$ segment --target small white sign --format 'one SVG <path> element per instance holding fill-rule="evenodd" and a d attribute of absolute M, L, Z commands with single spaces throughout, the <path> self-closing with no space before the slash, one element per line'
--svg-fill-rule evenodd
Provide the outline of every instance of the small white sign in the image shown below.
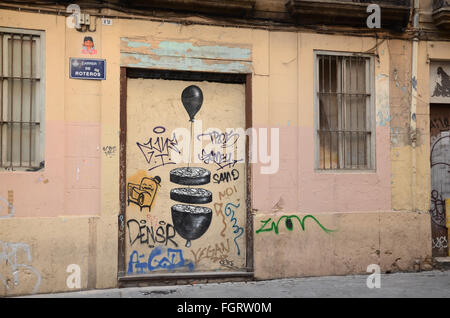
<path fill-rule="evenodd" d="M 111 26 L 113 24 L 113 20 L 109 18 L 102 18 L 102 24 L 105 25 Z"/>

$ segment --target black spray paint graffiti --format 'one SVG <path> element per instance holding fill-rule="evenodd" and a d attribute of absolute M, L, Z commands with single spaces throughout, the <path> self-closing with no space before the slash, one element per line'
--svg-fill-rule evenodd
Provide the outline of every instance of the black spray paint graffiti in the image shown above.
<path fill-rule="evenodd" d="M 437 70 L 438 77 L 440 78 L 440 84 L 438 81 L 436 84 L 432 97 L 450 97 L 450 76 L 444 71 L 442 67 L 438 67 Z"/>
<path fill-rule="evenodd" d="M 442 132 L 440 136 L 440 137 L 434 141 L 433 145 L 431 147 L 430 157 L 431 167 L 432 168 L 437 165 L 442 165 L 446 166 L 450 168 L 450 157 L 448 158 L 445 157 L 445 153 L 441 153 L 436 150 L 440 147 L 443 148 L 443 144 L 446 143 L 450 143 L 450 134 L 444 136 Z"/>
<path fill-rule="evenodd" d="M 182 250 L 169 248 L 166 250 L 159 246 L 152 250 L 146 262 L 145 259 L 145 254 L 139 254 L 137 251 L 133 251 L 130 256 L 128 264 L 128 274 L 133 274 L 135 268 L 137 274 L 144 274 L 146 270 L 150 271 L 154 271 L 160 269 L 170 270 L 174 270 L 180 268 L 187 267 L 191 272 L 194 268 L 194 264 L 189 261 L 189 262 L 184 259 Z M 144 261 L 140 260 L 144 259 Z"/>
<path fill-rule="evenodd" d="M 108 158 L 112 158 L 115 155 L 116 151 L 116 146 L 105 146 L 103 147 L 102 148 L 102 149 L 104 153 Z"/>
<path fill-rule="evenodd" d="M 239 172 L 237 169 L 233 169 L 233 170 L 226 172 L 221 172 L 220 174 L 216 173 L 213 176 L 213 182 L 219 184 L 222 182 L 226 182 L 227 183 L 233 181 L 235 181 L 239 179 Z"/>
<path fill-rule="evenodd" d="M 171 207 L 171 211 L 173 223 L 177 233 L 186 240 L 186 247 L 191 247 L 191 241 L 200 238 L 208 229 L 211 223 L 212 217 L 212 211 L 210 208 L 204 207 L 181 204 L 176 204 Z"/>
<path fill-rule="evenodd" d="M 161 177 L 157 176 L 153 178 L 144 177 L 139 184 L 128 183 L 128 206 L 131 202 L 139 206 L 141 211 L 144 207 L 148 207 L 149 211 L 150 212 L 157 192 L 161 182 Z"/>
<path fill-rule="evenodd" d="M 27 271 L 32 273 L 35 276 L 36 280 L 32 293 L 36 293 L 40 285 L 41 281 L 41 276 L 39 272 L 32 266 L 26 263 L 18 263 L 18 259 L 21 259 L 19 255 L 21 251 L 26 256 L 26 260 L 29 264 L 32 260 L 29 245 L 21 243 L 16 243 L 4 242 L 0 241 L 0 265 L 6 264 L 9 268 L 12 274 L 13 278 L 13 286 L 19 286 L 19 275 L 24 275 Z M 0 273 L 0 281 L 6 288 L 8 290 L 15 287 L 10 286 L 10 281 L 4 277 L 4 273 Z M 2 265 L 0 268 L 4 268 Z"/>
<path fill-rule="evenodd" d="M 215 202 L 217 203 L 214 203 L 214 209 L 216 213 L 217 216 L 221 216 L 222 218 L 223 227 L 220 233 L 221 237 L 225 237 L 225 232 L 227 228 L 226 216 L 224 212 L 223 211 L 223 203 L 219 202 Z M 230 198 L 233 194 L 233 193 L 237 194 L 237 190 L 236 186 L 232 186 L 234 187 L 229 187 L 223 191 L 219 193 L 219 201 L 222 201 L 223 198 Z"/>
<path fill-rule="evenodd" d="M 202 91 L 198 86 L 194 85 L 190 85 L 184 89 L 181 95 L 181 100 L 184 107 L 189 116 L 189 122 L 193 122 L 197 113 L 201 108 L 203 103 L 203 95 Z"/>
<path fill-rule="evenodd" d="M 193 186 L 204 185 L 210 183 L 211 173 L 209 170 L 199 167 L 180 167 L 182 168 L 177 168 L 170 171 L 170 181 L 177 184 L 182 185 Z"/>
<path fill-rule="evenodd" d="M 229 240 L 227 237 L 226 244 L 222 241 L 219 245 L 218 243 L 208 245 L 208 247 L 200 248 L 199 247 L 196 251 L 190 250 L 194 257 L 194 261 L 195 267 L 203 260 L 209 260 L 215 263 L 219 263 L 222 266 L 232 269 L 236 270 L 240 268 L 235 266 L 233 261 L 228 258 L 230 250 L 230 245 Z"/>
<path fill-rule="evenodd" d="M 8 191 L 8 200 L 0 196 L 0 219 L 5 218 L 9 218 L 13 216 L 14 216 L 14 207 L 12 203 L 13 197 L 13 191 Z M 8 214 L 3 214 L 6 212 Z"/>
<path fill-rule="evenodd" d="M 171 207 L 171 213 L 174 226 L 177 233 L 186 240 L 186 247 L 191 247 L 191 241 L 200 238 L 208 229 L 211 223 L 212 217 L 212 210 L 207 207 L 183 204 L 176 204 Z M 192 167 L 191 166 L 174 169 L 170 172 L 170 181 L 177 184 L 191 186 L 203 185 L 210 183 L 210 171 L 199 167 Z M 212 201 L 212 193 L 206 189 L 198 188 L 191 188 L 177 188 L 171 190 L 170 197 L 173 200 L 184 203 L 197 204 L 205 204 Z M 195 116 L 202 106 L 203 100 L 203 94 L 200 88 L 194 85 L 185 88 L 181 95 L 182 102 L 189 116 L 189 120 L 191 123 L 191 137 L 193 132 L 193 124 Z"/>
<path fill-rule="evenodd" d="M 446 221 L 445 204 L 445 200 L 443 199 L 441 194 L 436 190 L 432 190 L 431 195 L 431 207 L 429 213 L 430 211 L 432 221 L 436 224 L 442 227 L 445 227 Z"/>
<path fill-rule="evenodd" d="M 172 224 L 160 221 L 158 226 L 148 225 L 146 220 L 141 220 L 131 219 L 127 221 L 127 225 L 129 237 L 130 246 L 131 246 L 138 241 L 141 244 L 146 244 L 149 248 L 154 248 L 156 243 L 163 244 L 166 246 L 170 243 L 177 247 L 179 246 L 173 239 L 175 238 L 176 234 L 174 227 Z"/>
<path fill-rule="evenodd" d="M 437 138 L 432 144 L 430 151 L 430 162 L 432 178 L 431 204 L 430 211 L 432 221 L 436 224 L 442 227 L 445 227 L 446 220 L 445 213 L 445 199 L 437 188 L 444 186 L 444 187 L 439 190 L 444 193 L 449 190 L 445 186 L 448 182 L 446 181 L 450 172 L 450 134 L 447 132 L 441 132 Z"/>
<path fill-rule="evenodd" d="M 170 164 L 175 164 L 175 162 L 171 161 L 170 155 L 170 151 L 173 151 L 179 154 L 181 154 L 180 150 L 176 147 L 179 145 L 174 132 L 172 138 L 165 137 L 159 136 L 166 131 L 165 127 L 158 126 L 153 128 L 153 132 L 158 136 L 149 138 L 147 143 L 142 144 L 138 142 L 136 143 L 140 150 L 144 156 L 146 161 L 150 166 L 149 171 L 162 166 Z"/>
<path fill-rule="evenodd" d="M 448 242 L 447 237 L 443 236 L 439 237 L 437 237 L 432 239 L 432 248 L 435 249 L 443 249 L 448 248 Z"/>

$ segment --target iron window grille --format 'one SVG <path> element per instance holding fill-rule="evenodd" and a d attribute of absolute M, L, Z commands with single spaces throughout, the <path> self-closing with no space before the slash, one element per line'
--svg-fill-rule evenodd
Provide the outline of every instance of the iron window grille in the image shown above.
<path fill-rule="evenodd" d="M 374 169 L 374 141 L 372 103 L 372 58 L 368 56 L 351 54 L 316 53 L 316 104 L 318 108 L 318 116 L 316 123 L 318 138 L 317 169 L 322 170 L 363 170 Z"/>
<path fill-rule="evenodd" d="M 44 68 L 43 53 L 43 32 L 17 29 L 0 28 L 0 152 L 0 167 L 10 170 L 27 168 L 32 170 L 42 168 L 44 159 L 43 136 L 44 131 L 43 116 L 44 106 L 43 97 L 43 72 Z"/>

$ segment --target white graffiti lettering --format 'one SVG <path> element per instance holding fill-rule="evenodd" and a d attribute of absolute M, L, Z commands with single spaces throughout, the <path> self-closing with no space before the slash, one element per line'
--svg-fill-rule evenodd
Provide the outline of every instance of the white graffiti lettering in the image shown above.
<path fill-rule="evenodd" d="M 14 281 L 14 286 L 19 286 L 19 274 L 25 270 L 31 271 L 36 277 L 36 282 L 33 289 L 32 293 L 36 293 L 40 285 L 41 281 L 41 276 L 39 272 L 34 267 L 26 263 L 18 263 L 18 252 L 22 251 L 25 253 L 27 261 L 29 264 L 32 260 L 29 245 L 22 243 L 16 243 L 4 242 L 0 241 L 0 266 L 4 261 L 6 265 L 8 265 L 12 273 Z M 4 276 L 4 273 L 0 273 L 0 281 L 6 288 L 8 290 L 11 288 Z"/>

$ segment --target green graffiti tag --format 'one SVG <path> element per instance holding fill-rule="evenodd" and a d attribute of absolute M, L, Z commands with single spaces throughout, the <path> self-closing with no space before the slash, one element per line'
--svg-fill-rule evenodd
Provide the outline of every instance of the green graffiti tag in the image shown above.
<path fill-rule="evenodd" d="M 303 231 L 305 231 L 305 223 L 306 219 L 310 218 L 314 220 L 319 226 L 323 231 L 327 233 L 335 232 L 338 230 L 331 230 L 324 227 L 315 217 L 311 215 L 308 215 L 304 216 L 301 220 L 298 216 L 294 215 L 289 215 L 291 216 L 284 216 L 280 217 L 276 223 L 270 218 L 266 220 L 262 220 L 261 223 L 263 223 L 261 227 L 256 231 L 256 235 L 257 234 L 261 232 L 269 232 L 274 231 L 278 236 L 279 230 L 279 225 L 282 219 L 285 219 L 285 224 L 286 228 L 290 231 L 293 231 L 294 225 L 292 221 L 292 219 L 297 219 L 299 222 Z M 267 226 L 271 220 L 272 222 L 270 228 L 266 227 L 266 224 Z"/>

